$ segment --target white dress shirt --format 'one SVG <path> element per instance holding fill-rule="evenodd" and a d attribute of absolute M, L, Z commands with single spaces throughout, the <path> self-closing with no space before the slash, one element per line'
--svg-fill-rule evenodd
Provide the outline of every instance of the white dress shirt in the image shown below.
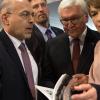
<path fill-rule="evenodd" d="M 47 35 L 45 34 L 47 29 L 48 28 L 46 28 L 37 24 L 35 24 L 41 32 L 43 36 L 45 41 L 49 40 L 48 39 Z M 48 29 L 50 29 L 51 33 L 52 31 L 51 37 L 52 35 L 52 38 L 56 37 L 56 36 L 52 29 L 51 28 L 50 26 Z"/>
<path fill-rule="evenodd" d="M 38 68 L 34 58 L 33 57 L 27 47 L 25 43 L 26 48 L 27 51 L 29 56 L 32 67 L 32 71 L 34 79 L 34 84 L 37 84 L 38 82 Z M 8 36 L 11 40 L 17 52 L 23 66 L 24 70 L 25 70 L 22 58 L 20 49 L 19 48 L 19 47 L 21 43 L 21 42 L 25 42 L 24 43 L 26 42 L 24 41 L 20 41 L 6 32 Z"/>
<path fill-rule="evenodd" d="M 81 53 L 83 48 L 86 35 L 87 31 L 87 27 L 79 38 L 80 42 L 80 55 Z M 69 36 L 70 46 L 71 57 L 72 59 L 73 46 L 73 41 L 74 37 L 73 39 L 71 36 Z"/>

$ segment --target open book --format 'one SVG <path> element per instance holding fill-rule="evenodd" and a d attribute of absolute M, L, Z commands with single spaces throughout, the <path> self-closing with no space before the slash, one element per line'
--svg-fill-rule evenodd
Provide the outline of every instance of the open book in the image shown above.
<path fill-rule="evenodd" d="M 61 95 L 62 90 L 63 92 L 63 86 L 68 84 L 68 83 L 71 78 L 69 75 L 65 74 L 64 74 L 62 75 L 61 76 L 57 82 L 54 88 L 54 89 L 46 87 L 35 85 L 36 89 L 40 91 L 42 93 L 50 100 L 62 100 L 57 98 L 62 98 L 60 97 Z"/>

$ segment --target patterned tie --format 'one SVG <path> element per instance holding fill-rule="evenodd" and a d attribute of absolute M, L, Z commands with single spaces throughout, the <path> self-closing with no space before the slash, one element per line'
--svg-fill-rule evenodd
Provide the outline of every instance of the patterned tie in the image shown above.
<path fill-rule="evenodd" d="M 19 46 L 19 50 L 20 49 L 23 62 L 25 70 L 26 76 L 28 81 L 29 87 L 31 91 L 33 98 L 33 100 L 36 100 L 35 97 L 36 99 L 36 95 L 35 92 L 36 94 L 35 88 L 33 76 L 32 72 L 32 68 L 29 56 L 28 54 L 24 43 L 20 43 L 22 44 Z"/>
<path fill-rule="evenodd" d="M 72 63 L 75 74 L 76 73 L 79 61 L 80 51 L 80 46 L 79 41 L 81 40 L 77 39 L 73 39 L 73 48 L 72 59 Z"/>
<path fill-rule="evenodd" d="M 49 41 L 49 39 L 52 39 L 51 33 L 52 35 L 52 33 L 50 29 L 47 29 L 45 33 L 47 36 Z"/>

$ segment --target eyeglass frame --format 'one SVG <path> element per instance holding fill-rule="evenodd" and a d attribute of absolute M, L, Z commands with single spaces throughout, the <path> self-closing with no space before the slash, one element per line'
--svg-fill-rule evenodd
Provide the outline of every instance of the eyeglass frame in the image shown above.
<path fill-rule="evenodd" d="M 72 18 L 64 18 L 60 19 L 60 21 L 62 24 L 67 26 L 69 24 L 69 20 L 71 24 L 75 25 L 81 22 L 81 21 L 83 17 L 84 16 L 76 16 Z"/>
<path fill-rule="evenodd" d="M 25 18 L 23 19 L 27 19 L 31 16 L 34 17 L 34 13 L 33 12 L 31 13 L 28 11 L 24 11 L 18 14 L 19 16 Z M 7 12 L 7 14 L 13 14 L 15 12 L 11 13 L 13 12 Z"/>

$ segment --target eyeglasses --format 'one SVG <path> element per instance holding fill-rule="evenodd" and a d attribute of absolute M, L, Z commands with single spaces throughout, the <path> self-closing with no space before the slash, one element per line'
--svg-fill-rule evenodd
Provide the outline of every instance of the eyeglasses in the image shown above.
<path fill-rule="evenodd" d="M 24 11 L 18 14 L 18 15 L 25 19 L 29 18 L 30 16 L 34 17 L 34 13 L 30 13 L 29 11 Z M 8 12 L 8 14 L 12 14 L 14 13 Z"/>
<path fill-rule="evenodd" d="M 83 16 L 78 16 L 76 17 L 71 18 L 67 19 L 69 18 L 64 18 L 60 20 L 63 25 L 68 25 L 69 23 L 70 21 L 70 23 L 75 25 L 79 23 L 80 23 L 81 19 L 82 21 Z"/>
<path fill-rule="evenodd" d="M 19 15 L 24 18 L 29 18 L 30 16 L 34 17 L 34 13 L 31 13 L 27 11 L 25 11 L 19 14 Z"/>

